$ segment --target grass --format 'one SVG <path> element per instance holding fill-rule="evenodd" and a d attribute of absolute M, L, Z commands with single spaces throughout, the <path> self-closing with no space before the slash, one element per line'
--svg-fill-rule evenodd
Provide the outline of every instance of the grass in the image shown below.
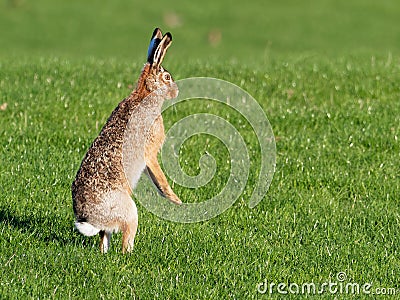
<path fill-rule="evenodd" d="M 139 229 L 133 255 L 121 256 L 120 251 L 121 236 L 115 234 L 110 254 L 100 255 L 96 238 L 86 238 L 74 231 L 70 186 L 85 152 L 117 103 L 129 93 L 143 63 L 142 54 L 146 47 L 113 51 L 129 41 L 129 30 L 122 25 L 131 23 L 141 43 L 147 43 L 150 24 L 137 20 L 118 19 L 107 34 L 90 34 L 109 25 L 114 13 L 141 15 L 127 3 L 115 0 L 108 10 L 99 10 L 97 22 L 84 26 L 82 34 L 65 22 L 55 23 L 64 8 L 72 19 L 83 20 L 92 13 L 90 6 L 73 1 L 58 8 L 51 2 L 41 0 L 40 5 L 22 1 L 13 6 L 3 3 L 1 23 L 14 22 L 13 33 L 4 34 L 5 45 L 0 52 L 0 104 L 9 104 L 0 114 L 0 294 L 3 299 L 30 298 L 84 299 L 113 298 L 168 299 L 225 299 L 268 298 L 256 292 L 257 282 L 303 283 L 337 281 L 337 272 L 346 272 L 347 282 L 372 283 L 373 288 L 395 288 L 399 294 L 399 252 L 400 130 L 400 66 L 398 41 L 392 38 L 398 30 L 391 18 L 400 8 L 396 1 L 384 1 L 378 6 L 370 2 L 351 13 L 362 2 L 306 2 L 304 9 L 294 2 L 286 9 L 270 2 L 266 15 L 255 6 L 243 8 L 231 6 L 225 19 L 212 22 L 219 11 L 219 3 L 199 11 L 184 4 L 171 9 L 181 16 L 185 25 L 172 30 L 175 40 L 165 64 L 177 80 L 193 76 L 207 76 L 225 79 L 242 87 L 257 99 L 267 115 L 275 133 L 277 149 L 277 168 L 271 187 L 262 202 L 252 210 L 247 207 L 247 200 L 256 181 L 259 152 L 254 134 L 246 128 L 240 128 L 252 157 L 251 175 L 245 192 L 235 205 L 220 216 L 205 222 L 193 224 L 172 223 L 158 218 L 139 205 Z M 199 191 L 176 186 L 177 194 L 186 202 L 194 201 L 198 194 L 207 197 L 222 185 L 229 171 L 226 165 L 227 155 L 217 140 L 198 137 L 189 140 L 182 151 L 180 160 L 189 174 L 198 173 L 197 159 L 207 150 L 217 159 L 219 179 Z M 166 128 L 187 114 L 205 111 L 215 113 L 237 124 L 240 117 L 217 105 L 199 101 L 192 105 L 185 104 L 165 113 Z M 210 27 L 222 28 L 222 43 L 213 47 L 189 32 L 201 33 L 204 39 Z M 271 46 L 257 40 L 253 29 L 266 24 L 275 29 Z M 234 17 L 255 21 L 240 31 L 240 26 L 230 21 Z M 326 17 L 332 22 L 320 28 L 321 34 L 308 35 L 316 29 L 309 24 L 320 24 Z M 33 35 L 52 24 L 59 24 L 43 36 Z M 333 26 L 340 23 L 345 32 L 342 39 Z M 247 42 L 240 46 L 224 36 L 234 37 Z M 72 30 L 64 42 L 56 33 Z M 354 24 L 365 26 L 365 33 L 361 34 Z M 364 20 L 375 18 L 376 29 Z M 162 12 L 157 12 L 155 22 L 162 22 Z M 139 10 L 152 14 L 152 10 L 140 5 Z M 36 41 L 19 38 L 32 34 Z M 209 21 L 209 28 L 201 21 L 202 17 Z M 292 16 L 307 16 L 300 21 Z M 333 294 L 325 293 L 323 297 L 330 299 Z M 284 17 L 288 24 L 279 26 Z M 375 37 L 374 44 L 367 36 Z M 83 47 L 75 47 L 71 40 Z M 276 291 L 272 296 L 281 297 Z"/>
<path fill-rule="evenodd" d="M 94 0 L 85 1 L 84 5 L 78 1 L 58 1 L 38 0 L 34 2 L 23 0 L 8 0 L 0 2 L 0 25 L 2 37 L 0 55 L 37 56 L 61 55 L 69 58 L 93 56 L 107 59 L 111 57 L 127 59 L 143 58 L 152 29 L 158 26 L 173 33 L 174 43 L 173 54 L 167 60 L 183 64 L 193 60 L 208 63 L 225 59 L 232 59 L 241 65 L 269 64 L 271 57 L 282 56 L 286 59 L 289 54 L 296 57 L 321 54 L 334 58 L 338 56 L 353 54 L 369 56 L 373 54 L 393 52 L 398 55 L 400 29 L 397 22 L 400 8 L 395 0 L 370 1 L 356 0 L 323 1 L 307 0 L 303 1 L 287 0 L 279 2 L 275 1 L 253 0 L 250 5 L 244 5 L 239 2 L 214 1 L 208 0 L 196 3 L 172 0 L 166 5 L 163 1 L 156 0 L 149 6 L 125 0 L 117 0 L 110 3 L 100 3 Z"/>

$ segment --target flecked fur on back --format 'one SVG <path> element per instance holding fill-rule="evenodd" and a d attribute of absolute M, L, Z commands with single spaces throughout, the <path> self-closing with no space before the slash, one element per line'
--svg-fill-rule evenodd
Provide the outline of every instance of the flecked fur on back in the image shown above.
<path fill-rule="evenodd" d="M 99 134 L 92 144 L 84 157 L 71 188 L 77 229 L 82 233 L 89 236 L 99 233 L 101 238 L 100 247 L 102 252 L 108 251 L 111 232 L 123 230 L 123 252 L 132 250 L 138 223 L 137 208 L 131 197 L 131 193 L 144 169 L 148 170 L 147 174 L 152 174 L 151 178 L 161 194 L 177 204 L 181 202 L 169 185 L 157 161 L 157 153 L 164 139 L 161 112 L 162 101 L 177 97 L 178 89 L 169 73 L 160 65 L 172 40 L 172 36 L 168 33 L 162 37 L 161 31 L 157 28 L 153 34 L 156 38 L 163 37 L 158 43 L 151 43 L 151 47 L 155 47 L 152 63 L 148 61 L 143 68 L 135 90 L 116 107 Z"/>

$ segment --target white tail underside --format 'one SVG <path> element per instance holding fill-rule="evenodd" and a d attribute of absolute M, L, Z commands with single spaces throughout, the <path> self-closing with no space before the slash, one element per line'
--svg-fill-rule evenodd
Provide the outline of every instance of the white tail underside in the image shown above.
<path fill-rule="evenodd" d="M 90 224 L 86 222 L 75 222 L 75 225 L 79 232 L 86 236 L 93 236 L 99 233 L 100 231 L 101 230 L 97 228 Z"/>

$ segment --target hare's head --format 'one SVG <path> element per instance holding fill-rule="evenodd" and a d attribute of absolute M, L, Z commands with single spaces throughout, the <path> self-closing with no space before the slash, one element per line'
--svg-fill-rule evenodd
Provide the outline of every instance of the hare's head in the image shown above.
<path fill-rule="evenodd" d="M 148 55 L 147 62 L 142 72 L 141 78 L 139 80 L 138 87 L 140 90 L 140 82 L 148 94 L 156 91 L 163 94 L 164 99 L 171 99 L 177 97 L 179 90 L 170 73 L 161 66 L 161 64 L 165 56 L 167 50 L 172 42 L 172 36 L 169 32 L 163 35 L 160 29 L 156 28 L 153 33 L 148 50 Z"/>

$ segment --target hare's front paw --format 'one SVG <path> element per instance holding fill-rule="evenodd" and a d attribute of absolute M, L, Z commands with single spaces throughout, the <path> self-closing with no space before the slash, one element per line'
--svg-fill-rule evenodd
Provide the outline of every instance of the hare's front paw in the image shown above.
<path fill-rule="evenodd" d="M 169 193 L 166 196 L 171 202 L 175 204 L 180 205 L 182 204 L 182 202 L 179 198 L 172 190 L 172 188 Z"/>

